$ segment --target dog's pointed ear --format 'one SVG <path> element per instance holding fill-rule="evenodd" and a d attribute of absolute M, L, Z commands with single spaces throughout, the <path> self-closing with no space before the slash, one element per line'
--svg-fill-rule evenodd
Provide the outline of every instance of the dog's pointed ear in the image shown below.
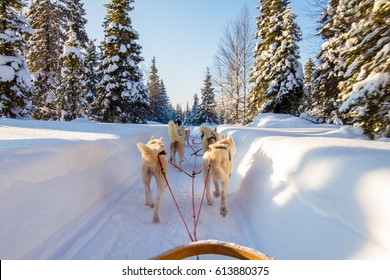
<path fill-rule="evenodd" d="M 221 140 L 226 139 L 225 136 L 226 135 L 221 135 L 219 139 Z"/>
<path fill-rule="evenodd" d="M 217 132 L 217 127 L 215 127 L 214 131 Z"/>
<path fill-rule="evenodd" d="M 163 137 L 160 137 L 160 140 L 163 141 Z"/>
<path fill-rule="evenodd" d="M 231 133 L 228 134 L 228 139 L 232 141 L 233 141 L 233 138 Z"/>
<path fill-rule="evenodd" d="M 154 136 L 152 135 L 150 140 L 153 140 L 154 138 Z"/>

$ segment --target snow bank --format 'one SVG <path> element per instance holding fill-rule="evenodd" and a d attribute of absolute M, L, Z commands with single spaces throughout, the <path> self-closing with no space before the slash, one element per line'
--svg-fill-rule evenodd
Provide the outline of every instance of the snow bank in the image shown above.
<path fill-rule="evenodd" d="M 90 123 L 78 121 L 70 123 L 53 122 L 24 121 L 1 119 L 0 124 L 0 195 L 0 219 L 2 226 L 0 230 L 0 240 L 1 255 L 10 258 L 20 258 L 38 246 L 52 235 L 110 193 L 133 174 L 137 170 L 133 163 L 132 158 L 140 158 L 134 154 L 133 142 L 146 141 L 150 138 L 150 132 L 131 125 L 109 125 Z"/>

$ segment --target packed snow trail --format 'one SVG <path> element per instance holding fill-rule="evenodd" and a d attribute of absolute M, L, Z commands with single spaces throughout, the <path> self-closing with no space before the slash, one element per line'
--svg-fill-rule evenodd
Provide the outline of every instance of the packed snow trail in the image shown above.
<path fill-rule="evenodd" d="M 55 234 L 43 248 L 50 248 L 50 253 L 41 249 L 34 251 L 24 258 L 66 259 L 147 259 L 178 246 L 190 243 L 190 239 L 168 189 L 165 189 L 161 202 L 160 223 L 155 225 L 152 221 L 153 212 L 145 203 L 144 187 L 141 182 L 139 165 L 128 179 L 107 197 Z M 219 200 L 215 199 L 214 205 L 210 206 L 204 202 L 197 230 L 198 239 L 219 239 L 244 245 L 254 245 L 244 240 L 248 237 L 243 233 L 242 215 L 236 201 L 228 196 L 229 213 L 225 219 L 219 215 Z M 192 235 L 194 228 L 192 200 L 192 178 L 170 165 L 168 179 L 170 185 Z M 197 216 L 204 187 L 202 172 L 195 177 L 195 211 Z M 185 156 L 191 164 L 195 159 L 190 156 L 193 152 L 190 148 L 185 147 Z M 184 161 L 181 168 L 191 174 L 193 167 Z M 199 170 L 201 166 L 201 157 L 197 157 L 196 169 Z M 155 199 L 156 186 L 153 178 L 152 183 L 152 191 Z"/>

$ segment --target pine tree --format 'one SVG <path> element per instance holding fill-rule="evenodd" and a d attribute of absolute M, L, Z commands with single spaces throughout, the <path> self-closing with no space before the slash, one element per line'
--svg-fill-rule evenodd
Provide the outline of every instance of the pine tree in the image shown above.
<path fill-rule="evenodd" d="M 80 45 L 80 50 L 85 50 L 87 47 L 89 41 L 88 36 L 86 30 L 87 19 L 85 18 L 86 12 L 84 8 L 84 4 L 79 0 L 61 0 L 65 2 L 66 19 L 64 19 L 68 28 L 65 30 L 69 31 L 70 24 L 76 37 Z"/>
<path fill-rule="evenodd" d="M 63 32 L 64 28 L 61 24 L 65 15 L 63 8 L 59 3 L 48 0 L 42 0 L 40 1 L 33 1 L 30 5 L 27 13 L 27 17 L 30 21 L 30 25 L 35 31 L 34 35 L 29 38 L 28 49 L 26 54 L 27 60 L 33 83 L 33 104 L 37 109 L 33 114 L 34 118 L 47 120 L 51 119 L 54 120 L 58 119 L 60 115 L 56 92 L 61 69 L 60 60 L 59 58 L 62 52 L 64 40 L 64 36 Z"/>
<path fill-rule="evenodd" d="M 313 58 L 309 58 L 305 64 L 304 69 L 305 76 L 304 81 L 304 87 L 305 89 L 304 94 L 305 98 L 304 105 L 305 111 L 311 110 L 313 101 L 312 98 L 312 83 L 311 83 L 313 75 L 315 69 L 315 65 L 312 59 Z"/>
<path fill-rule="evenodd" d="M 25 50 L 26 42 L 24 36 L 33 32 L 28 26 L 26 19 L 20 14 L 25 5 L 22 0 L 2 0 L 0 3 L 0 116 L 16 118 L 25 116 L 30 113 L 31 93 L 31 77 L 26 65 L 25 54 Z"/>
<path fill-rule="evenodd" d="M 339 0 L 330 0 L 319 22 L 321 26 L 318 33 L 325 42 L 322 45 L 322 49 L 317 56 L 317 67 L 313 73 L 312 82 L 312 87 L 313 107 L 311 113 L 328 121 L 338 118 L 338 111 L 339 103 L 336 101 L 339 93 L 338 85 L 342 78 L 342 72 L 344 71 L 341 67 L 342 61 L 338 47 L 344 43 L 340 36 L 349 29 L 351 20 L 348 15 L 348 10 L 345 5 L 345 1 Z"/>
<path fill-rule="evenodd" d="M 375 1 L 365 0 L 363 1 L 351 1 L 349 8 L 356 19 L 350 30 L 343 35 L 346 43 L 340 52 L 344 62 L 344 68 L 348 69 L 343 76 L 345 80 L 339 84 L 339 100 L 343 103 L 339 110 L 347 114 L 353 119 L 353 124 L 357 126 L 361 126 L 366 134 L 371 138 L 385 136 L 389 132 L 390 122 L 390 22 L 390 3 L 387 1 Z"/>
<path fill-rule="evenodd" d="M 89 40 L 86 51 L 85 58 L 85 64 L 87 76 L 87 84 L 86 86 L 87 94 L 86 98 L 89 104 L 91 104 L 96 100 L 97 96 L 97 92 L 96 87 L 99 81 L 99 76 L 97 72 L 98 66 L 98 55 L 96 49 L 96 47 L 94 41 L 96 40 Z"/>
<path fill-rule="evenodd" d="M 172 112 L 170 108 L 170 101 L 166 91 L 166 88 L 164 84 L 163 80 L 160 80 L 160 91 L 158 97 L 158 103 L 157 101 L 158 106 L 157 109 L 160 113 L 157 120 L 158 122 L 166 124 L 172 119 Z"/>
<path fill-rule="evenodd" d="M 255 37 L 260 39 L 255 48 L 255 65 L 251 75 L 252 77 L 251 102 L 253 115 L 257 114 L 259 111 L 264 112 L 284 113 L 297 115 L 299 111 L 299 107 L 303 93 L 303 77 L 302 68 L 299 62 L 299 50 L 297 43 L 301 38 L 301 34 L 300 29 L 294 20 L 295 16 L 291 11 L 289 1 L 275 0 L 270 1 L 260 0 L 260 5 L 259 10 L 260 14 L 257 18 L 257 30 Z"/>
<path fill-rule="evenodd" d="M 186 104 L 186 108 L 184 112 L 183 113 L 183 124 L 186 125 L 191 125 L 190 121 L 191 117 L 191 113 L 188 101 Z"/>
<path fill-rule="evenodd" d="M 216 105 L 214 90 L 212 86 L 212 78 L 208 67 L 207 69 L 206 76 L 205 76 L 203 89 L 201 89 L 202 95 L 202 102 L 200 108 L 200 122 L 203 123 L 208 123 L 213 124 L 218 123 L 218 119 L 217 114 L 215 109 Z"/>
<path fill-rule="evenodd" d="M 61 109 L 61 120 L 69 121 L 78 118 L 86 118 L 87 116 L 88 104 L 86 100 L 87 90 L 86 91 L 87 79 L 87 73 L 85 73 L 84 62 L 84 58 L 80 48 L 80 43 L 77 39 L 71 25 L 68 34 L 68 39 L 65 44 L 63 53 L 60 58 L 62 63 L 60 82 L 58 88 L 58 103 Z"/>
<path fill-rule="evenodd" d="M 202 123 L 200 115 L 201 109 L 201 107 L 199 103 L 199 98 L 197 94 L 194 94 L 194 98 L 193 105 L 191 109 L 191 116 L 189 120 L 189 123 L 193 125 L 201 125 Z"/>
<path fill-rule="evenodd" d="M 148 92 L 143 82 L 142 73 L 137 65 L 144 59 L 140 56 L 141 48 L 136 42 L 138 38 L 138 33 L 132 28 L 131 21 L 129 14 L 134 8 L 130 5 L 135 1 L 131 0 L 111 0 L 105 5 L 107 12 L 103 25 L 104 27 L 105 38 L 102 48 L 102 62 L 100 68 L 102 79 L 97 86 L 98 92 L 98 97 L 94 104 L 93 110 L 94 114 L 99 121 L 108 122 L 119 122 L 146 123 L 147 109 L 149 105 Z"/>
<path fill-rule="evenodd" d="M 150 107 L 150 111 L 148 119 L 154 121 L 158 121 L 161 111 L 158 110 L 159 104 L 159 97 L 161 90 L 160 79 L 157 73 L 158 71 L 156 65 L 156 61 L 154 56 L 152 59 L 147 85 L 147 86 L 149 93 Z"/>

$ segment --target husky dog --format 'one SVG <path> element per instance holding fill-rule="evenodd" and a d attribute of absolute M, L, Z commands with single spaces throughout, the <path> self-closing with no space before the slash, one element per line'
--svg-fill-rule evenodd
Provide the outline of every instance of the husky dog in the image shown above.
<path fill-rule="evenodd" d="M 226 197 L 232 171 L 232 164 L 233 156 L 236 152 L 236 148 L 235 143 L 230 133 L 227 140 L 223 135 L 219 141 L 209 146 L 209 150 L 205 152 L 203 156 L 202 169 L 203 174 L 204 178 L 204 182 L 206 187 L 206 197 L 209 205 L 213 204 L 210 194 L 210 180 L 212 177 L 215 187 L 214 196 L 218 198 L 220 194 L 219 183 L 220 181 L 222 185 L 222 193 L 221 200 L 220 213 L 224 218 L 227 213 L 226 201 Z"/>
<path fill-rule="evenodd" d="M 142 180 L 145 188 L 146 204 L 151 208 L 155 207 L 154 210 L 153 223 L 159 223 L 160 221 L 159 214 L 160 202 L 163 192 L 167 184 L 164 175 L 167 176 L 168 168 L 168 163 L 165 145 L 162 137 L 159 139 L 154 139 L 152 135 L 151 139 L 146 145 L 143 143 L 137 143 L 137 146 L 140 151 L 142 155 L 141 165 L 142 171 Z M 154 176 L 157 184 L 157 194 L 156 207 L 154 204 L 151 191 L 150 185 L 152 176 Z"/>
<path fill-rule="evenodd" d="M 218 137 L 217 128 L 216 128 L 213 130 L 206 126 L 201 126 L 199 129 L 201 133 L 202 145 L 203 152 L 206 152 L 208 149 L 209 145 L 214 143 L 218 141 Z"/>
<path fill-rule="evenodd" d="M 187 146 L 190 146 L 189 141 L 190 134 L 190 130 L 191 129 L 187 128 L 185 130 L 185 143 L 187 143 Z"/>
<path fill-rule="evenodd" d="M 184 126 L 180 125 L 180 126 L 176 125 L 172 120 L 168 124 L 168 132 L 170 139 L 170 157 L 169 161 L 172 163 L 176 164 L 176 152 L 178 152 L 180 161 L 179 160 L 179 165 L 181 168 L 181 162 L 183 162 L 184 152 L 184 145 L 185 133 Z"/>

